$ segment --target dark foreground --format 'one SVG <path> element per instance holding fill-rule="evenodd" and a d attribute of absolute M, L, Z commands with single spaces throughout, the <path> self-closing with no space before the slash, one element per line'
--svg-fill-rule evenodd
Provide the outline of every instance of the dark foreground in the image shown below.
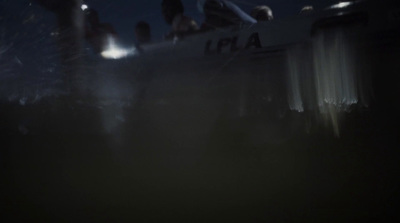
<path fill-rule="evenodd" d="M 332 132 L 322 127 L 292 133 L 278 140 L 267 138 L 269 133 L 249 128 L 246 122 L 217 121 L 205 127 L 204 120 L 177 115 L 157 120 L 146 112 L 138 119 L 127 119 L 124 126 L 117 131 L 107 133 L 85 130 L 84 126 L 91 126 L 92 130 L 101 127 L 99 117 L 89 111 L 76 116 L 67 112 L 59 118 L 57 111 L 39 115 L 14 128 L 12 123 L 24 112 L 32 113 L 27 105 L 26 111 L 9 108 L 2 109 L 10 118 L 2 123 L 1 169 L 2 183 L 2 222 L 314 222 L 398 222 L 397 207 L 399 203 L 399 160 L 397 119 L 389 115 L 375 114 L 357 115 L 349 118 L 340 138 L 334 137 Z M 29 122 L 42 123 L 41 129 L 51 130 L 36 133 L 28 131 Z M 170 113 L 166 110 L 159 110 L 157 116 Z M 262 134 L 266 134 L 266 140 L 262 140 Z"/>

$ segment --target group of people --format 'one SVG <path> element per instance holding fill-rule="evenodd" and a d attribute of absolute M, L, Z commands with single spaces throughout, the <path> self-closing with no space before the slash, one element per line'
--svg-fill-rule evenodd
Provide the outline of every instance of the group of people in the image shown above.
<path fill-rule="evenodd" d="M 199 26 L 196 21 L 184 14 L 184 7 L 181 0 L 162 0 L 161 9 L 165 22 L 171 26 L 171 31 L 165 37 L 165 39 L 171 39 L 175 37 L 180 37 L 185 35 L 237 25 L 244 23 L 253 24 L 259 21 L 267 21 L 273 19 L 272 10 L 267 6 L 258 6 L 253 9 L 250 16 L 233 3 L 227 0 L 198 0 L 197 4 L 199 11 L 203 13 L 205 18 L 203 24 Z M 101 53 L 103 49 L 111 39 L 116 39 L 117 33 L 111 24 L 100 22 L 97 11 L 90 8 L 84 9 L 85 25 L 85 38 L 92 46 L 95 53 Z M 151 32 L 150 25 L 144 21 L 141 21 L 136 24 L 135 30 L 135 34 L 138 44 L 146 44 L 151 42 Z"/>
<path fill-rule="evenodd" d="M 161 9 L 165 22 L 171 26 L 171 31 L 165 37 L 165 39 L 172 39 L 175 37 L 181 37 L 187 35 L 243 24 L 253 24 L 262 21 L 268 21 L 273 19 L 273 14 L 271 9 L 266 5 L 255 6 L 249 14 L 245 12 L 235 4 L 228 0 L 197 0 L 197 6 L 200 12 L 204 15 L 204 22 L 199 26 L 195 20 L 184 14 L 184 7 L 181 0 L 162 0 L 161 5 Z M 109 42 L 117 39 L 117 33 L 111 24 L 100 22 L 98 14 L 96 10 L 89 8 L 82 8 L 84 17 L 84 36 L 86 40 L 92 47 L 94 52 L 97 54 L 102 52 Z M 33 0 L 48 9 L 58 14 L 60 26 L 65 30 L 72 30 L 68 27 L 76 27 L 70 19 L 75 13 L 74 8 L 77 8 L 82 0 L 57 1 L 47 0 Z M 149 24 L 144 21 L 139 21 L 135 27 L 135 33 L 137 44 L 146 44 L 151 42 L 151 29 Z M 311 7 L 305 7 L 301 13 L 306 13 L 313 9 Z"/>
<path fill-rule="evenodd" d="M 199 26 L 193 19 L 184 14 L 184 8 L 181 0 L 162 0 L 161 7 L 163 16 L 167 24 L 171 25 L 171 31 L 165 37 L 165 39 L 169 39 L 185 35 L 227 27 L 245 23 L 252 24 L 261 21 L 268 21 L 273 19 L 272 11 L 267 5 L 257 6 L 252 10 L 250 15 L 246 13 L 233 3 L 227 0 L 197 0 L 197 4 L 199 11 L 203 13 L 205 18 L 203 23 Z M 136 24 L 135 31 L 136 38 L 139 44 L 145 44 L 151 41 L 150 25 L 142 20 Z"/>

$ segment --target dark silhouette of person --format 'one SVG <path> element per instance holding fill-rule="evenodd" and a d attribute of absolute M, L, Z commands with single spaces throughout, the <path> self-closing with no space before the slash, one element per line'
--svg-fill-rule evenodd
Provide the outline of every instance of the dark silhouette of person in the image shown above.
<path fill-rule="evenodd" d="M 266 5 L 262 5 L 254 7 L 252 11 L 251 12 L 251 16 L 257 20 L 258 22 L 263 21 L 269 21 L 273 19 L 273 14 L 271 8 Z"/>
<path fill-rule="evenodd" d="M 172 38 L 176 36 L 181 36 L 194 33 L 198 30 L 198 26 L 196 22 L 191 18 L 183 14 L 184 12 L 184 8 L 182 3 L 181 0 L 163 0 L 161 5 L 162 7 L 162 13 L 165 20 L 167 24 L 171 25 L 172 29 L 170 33 L 166 35 L 165 39 L 169 39 Z"/>
<path fill-rule="evenodd" d="M 245 23 L 256 23 L 257 21 L 238 7 L 238 6 L 231 2 L 226 0 L 198 0 L 198 7 L 200 11 L 204 13 L 205 18 L 204 22 L 201 27 L 201 30 L 209 30 L 221 28 L 238 25 Z"/>
<path fill-rule="evenodd" d="M 150 26 L 147 22 L 141 21 L 140 21 L 136 24 L 135 29 L 135 33 L 136 39 L 139 45 L 140 44 L 146 44 L 150 42 L 151 42 L 151 31 Z"/>
<path fill-rule="evenodd" d="M 110 39 L 117 40 L 117 34 L 114 28 L 111 24 L 107 23 L 101 23 L 97 11 L 93 9 L 86 9 L 84 11 L 86 23 L 85 24 L 85 38 L 92 46 L 93 50 L 97 55 L 106 49 L 109 43 Z"/>

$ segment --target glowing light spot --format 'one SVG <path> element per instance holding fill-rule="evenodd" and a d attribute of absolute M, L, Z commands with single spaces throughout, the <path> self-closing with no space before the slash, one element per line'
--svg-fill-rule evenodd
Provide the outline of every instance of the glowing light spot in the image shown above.
<path fill-rule="evenodd" d="M 125 57 L 132 56 L 136 54 L 136 48 L 132 47 L 133 48 L 122 48 L 117 45 L 112 37 L 109 37 L 108 40 L 108 44 L 104 51 L 101 52 L 101 56 L 106 59 L 120 59 Z"/>
<path fill-rule="evenodd" d="M 83 11 L 89 8 L 88 7 L 86 4 L 82 4 L 81 8 Z"/>
<path fill-rule="evenodd" d="M 353 4 L 352 2 L 341 2 L 332 6 L 331 7 L 332 9 L 336 9 L 345 8 Z"/>

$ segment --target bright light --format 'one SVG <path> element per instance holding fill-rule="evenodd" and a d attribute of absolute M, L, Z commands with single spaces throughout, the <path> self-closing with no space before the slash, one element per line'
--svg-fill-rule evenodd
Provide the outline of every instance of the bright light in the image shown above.
<path fill-rule="evenodd" d="M 109 49 L 102 52 L 101 53 L 102 57 L 106 59 L 118 59 L 126 57 L 130 55 L 133 55 L 134 50 L 121 49 L 115 48 L 109 48 Z"/>
<path fill-rule="evenodd" d="M 88 7 L 86 4 L 82 4 L 81 8 L 83 11 L 89 8 Z"/>
<path fill-rule="evenodd" d="M 136 48 L 133 47 L 128 49 L 119 47 L 115 42 L 115 40 L 110 36 L 108 39 L 108 44 L 105 50 L 101 52 L 101 56 L 106 59 L 120 59 L 129 56 L 135 55 L 136 53 Z"/>
<path fill-rule="evenodd" d="M 352 2 L 341 2 L 337 4 L 331 6 L 331 8 L 336 9 L 345 8 L 353 4 Z"/>

